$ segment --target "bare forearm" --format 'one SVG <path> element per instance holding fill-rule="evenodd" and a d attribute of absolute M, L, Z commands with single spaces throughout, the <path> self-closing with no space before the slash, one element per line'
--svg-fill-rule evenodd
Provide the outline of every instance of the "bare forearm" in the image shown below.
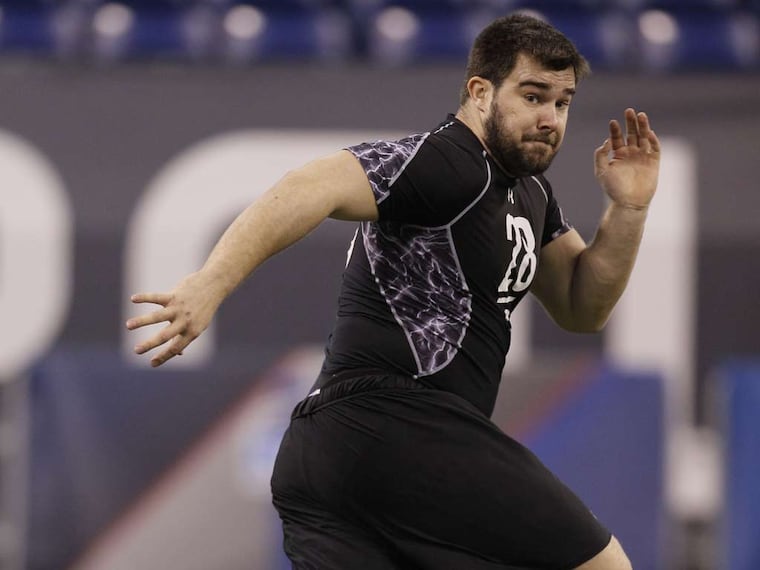
<path fill-rule="evenodd" d="M 594 239 L 578 257 L 573 277 L 571 292 L 573 311 L 578 328 L 585 331 L 597 331 L 603 327 L 626 286 L 634 265 L 644 230 L 647 208 L 636 208 L 620 206 L 612 203 L 604 213 Z"/>
<path fill-rule="evenodd" d="M 304 191 L 304 180 L 295 172 L 286 176 L 271 189 L 242 212 L 227 229 L 213 249 L 200 272 L 208 279 L 210 290 L 222 300 L 238 287 L 249 275 L 267 259 L 305 236 L 330 214 L 330 203 L 319 199 L 319 192 L 309 193 Z"/>

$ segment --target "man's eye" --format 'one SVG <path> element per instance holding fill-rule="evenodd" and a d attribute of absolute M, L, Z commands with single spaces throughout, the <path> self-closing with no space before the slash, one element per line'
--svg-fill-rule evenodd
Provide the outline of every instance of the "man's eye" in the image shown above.
<path fill-rule="evenodd" d="M 539 99 L 537 95 L 533 94 L 527 94 L 526 93 L 525 98 L 528 102 L 534 103 L 539 101 Z"/>

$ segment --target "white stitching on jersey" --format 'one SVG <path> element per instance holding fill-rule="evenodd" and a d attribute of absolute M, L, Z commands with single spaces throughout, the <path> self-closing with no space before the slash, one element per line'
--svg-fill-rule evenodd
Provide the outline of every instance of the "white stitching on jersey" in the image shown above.
<path fill-rule="evenodd" d="M 549 203 L 548 196 L 547 192 L 546 191 L 543 186 L 537 178 L 536 176 L 531 176 L 531 177 L 538 185 L 541 189 L 545 197 L 547 204 Z"/>
<path fill-rule="evenodd" d="M 427 132 L 422 137 L 410 155 L 407 159 L 402 165 L 396 174 L 389 180 L 388 184 L 388 188 L 389 192 L 377 203 L 378 205 L 387 198 L 390 194 L 390 190 L 392 186 L 399 177 L 403 172 L 407 166 L 414 158 L 424 142 L 431 133 Z"/>

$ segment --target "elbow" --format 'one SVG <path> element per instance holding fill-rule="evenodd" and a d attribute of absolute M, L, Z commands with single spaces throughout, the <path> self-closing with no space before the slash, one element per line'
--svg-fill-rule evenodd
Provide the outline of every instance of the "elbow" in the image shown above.
<path fill-rule="evenodd" d="M 602 299 L 587 300 L 582 298 L 576 301 L 568 297 L 566 302 L 558 303 L 549 303 L 544 305 L 548 313 L 559 327 L 566 331 L 576 333 L 592 334 L 601 332 L 607 324 L 615 304 Z"/>
<path fill-rule="evenodd" d="M 600 333 L 605 327 L 607 321 L 606 320 L 602 321 L 598 321 L 589 323 L 579 328 L 576 332 L 586 334 L 591 334 Z"/>
<path fill-rule="evenodd" d="M 605 327 L 609 318 L 609 313 L 597 315 L 588 314 L 568 319 L 558 324 L 565 330 L 569 332 L 585 334 L 593 334 L 601 332 Z"/>
<path fill-rule="evenodd" d="M 575 323 L 571 324 L 562 325 L 562 329 L 569 332 L 583 334 L 593 334 L 601 332 L 604 328 L 604 324 L 600 325 L 596 324 L 578 324 Z"/>

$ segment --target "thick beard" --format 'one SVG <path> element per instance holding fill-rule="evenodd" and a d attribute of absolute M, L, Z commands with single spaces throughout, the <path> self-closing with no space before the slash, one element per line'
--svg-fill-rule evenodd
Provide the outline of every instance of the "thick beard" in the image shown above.
<path fill-rule="evenodd" d="M 523 177 L 541 174 L 548 169 L 557 151 L 557 134 L 553 133 L 546 136 L 523 137 L 523 141 L 542 141 L 553 145 L 550 153 L 526 152 L 502 129 L 503 116 L 498 106 L 492 103 L 491 113 L 485 124 L 484 140 L 488 149 L 497 162 L 511 175 L 517 177 Z"/>

